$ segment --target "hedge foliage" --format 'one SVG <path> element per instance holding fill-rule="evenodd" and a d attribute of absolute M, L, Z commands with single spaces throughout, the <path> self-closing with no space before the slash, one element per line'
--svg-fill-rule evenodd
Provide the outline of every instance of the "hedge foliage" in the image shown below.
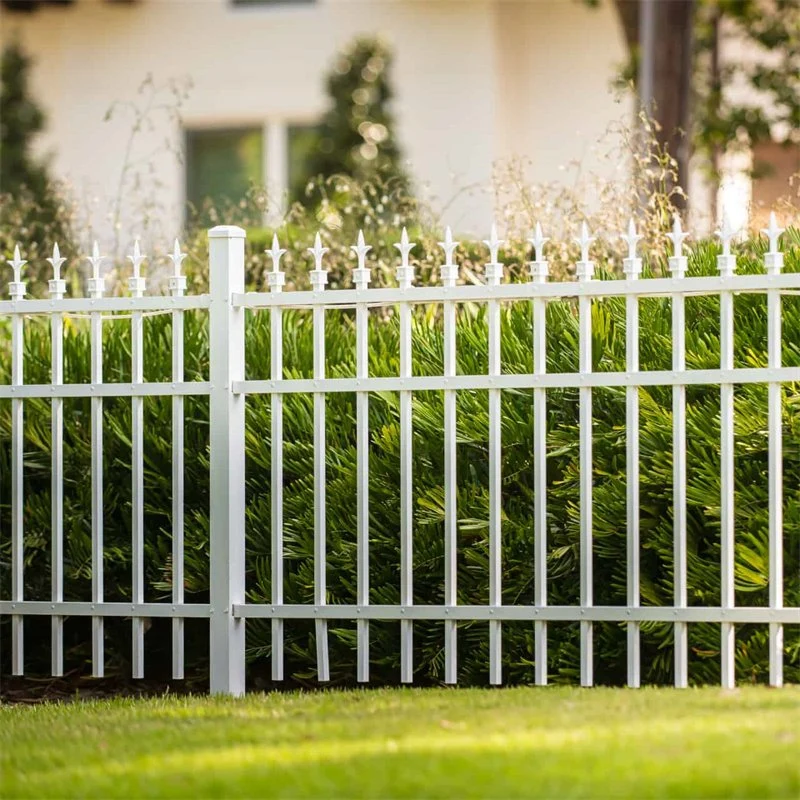
<path fill-rule="evenodd" d="M 693 386 L 687 388 L 688 578 L 690 606 L 720 604 L 720 504 L 719 387 Z M 736 604 L 768 605 L 767 386 L 747 385 L 735 389 Z M 594 390 L 594 588 L 596 605 L 626 605 L 625 389 Z M 641 591 L 643 605 L 671 605 L 673 573 L 671 387 L 641 388 Z M 577 390 L 548 391 L 548 595 L 551 605 L 579 603 L 579 444 Z M 505 390 L 502 395 L 503 478 L 502 575 L 504 604 L 533 603 L 533 407 L 531 391 Z M 458 397 L 458 602 L 483 605 L 488 599 L 488 393 L 463 390 Z M 432 391 L 414 395 L 414 602 L 443 602 L 443 395 Z M 371 603 L 399 602 L 399 395 L 391 392 L 370 396 L 370 507 Z M 354 394 L 330 394 L 327 401 L 327 502 L 329 603 L 356 603 L 356 431 Z M 290 603 L 313 603 L 313 403 L 311 395 L 286 396 L 284 418 L 285 600 Z M 169 397 L 145 399 L 146 601 L 168 600 L 171 583 L 171 422 Z M 107 601 L 130 597 L 130 401 L 105 401 L 105 568 Z M 70 599 L 90 599 L 89 400 L 65 400 L 65 596 Z M 25 599 L 49 599 L 50 481 L 50 401 L 25 403 Z M 250 396 L 247 403 L 247 596 L 252 603 L 270 601 L 270 396 Z M 208 600 L 208 400 L 199 397 L 186 402 L 186 602 Z M 785 604 L 800 606 L 800 383 L 783 386 Z M 594 371 L 625 370 L 625 299 L 608 297 L 592 305 Z M 687 369 L 707 369 L 719 366 L 719 299 L 692 297 L 687 300 Z M 735 298 L 735 366 L 767 366 L 766 296 L 740 295 Z M 670 300 L 645 299 L 641 303 L 641 369 L 671 369 Z M 578 321 L 574 303 L 556 300 L 548 305 L 548 372 L 577 371 Z M 502 364 L 506 373 L 532 372 L 531 308 L 528 302 L 506 303 L 502 311 Z M 485 309 L 467 304 L 460 306 L 457 335 L 458 373 L 479 375 L 488 369 Z M 414 315 L 413 352 L 415 374 L 441 375 L 443 352 L 439 309 L 419 306 Z M 287 378 L 312 376 L 312 328 L 310 311 L 284 312 L 284 364 Z M 355 375 L 354 317 L 347 311 L 328 311 L 326 330 L 328 376 Z M 1 594 L 9 596 L 10 402 L 0 402 Z M 370 323 L 370 375 L 397 376 L 399 363 L 398 315 L 373 313 Z M 606 684 L 625 682 L 625 630 L 620 624 L 596 624 L 595 679 Z M 672 680 L 672 629 L 667 623 L 642 624 L 643 679 L 665 684 Z M 488 681 L 488 624 L 468 623 L 459 626 L 459 678 L 467 684 Z M 737 678 L 763 682 L 768 674 L 767 625 L 741 625 L 736 630 Z M 533 624 L 504 624 L 504 678 L 511 683 L 533 682 Z M 690 628 L 690 678 L 698 683 L 719 681 L 719 625 L 693 624 Z M 575 682 L 579 668 L 578 624 L 550 624 L 550 674 L 556 682 Z M 150 316 L 145 323 L 145 381 L 170 380 L 170 316 Z M 372 678 L 377 683 L 399 681 L 399 624 L 372 622 Z M 443 671 L 442 623 L 415 623 L 415 670 L 420 682 L 440 681 Z M 313 624 L 287 622 L 287 669 L 296 681 L 311 681 L 316 673 Z M 121 319 L 104 325 L 105 380 L 130 381 L 130 325 Z M 25 382 L 49 382 L 49 326 L 40 320 L 26 322 Z M 207 380 L 207 318 L 195 311 L 186 315 L 186 380 Z M 355 623 L 331 623 L 331 672 L 335 683 L 355 680 Z M 248 315 L 246 377 L 269 377 L 269 314 Z M 69 320 L 65 338 L 66 381 L 89 380 L 88 332 L 85 320 Z M 783 365 L 800 366 L 800 298 L 786 295 L 783 302 Z M 260 681 L 268 674 L 269 622 L 249 620 L 248 637 L 251 676 Z M 169 624 L 156 619 L 146 637 L 148 675 L 169 670 Z M 90 654 L 87 620 L 68 620 L 68 666 L 84 667 Z M 29 621 L 27 650 L 30 667 L 47 672 L 50 628 Z M 129 623 L 107 621 L 110 666 L 125 669 L 130 647 Z M 202 673 L 207 663 L 207 627 L 199 623 L 187 627 L 191 668 Z M 786 679 L 800 681 L 800 630 L 786 626 Z M 690 275 L 715 274 L 716 247 L 700 242 L 690 258 Z M 740 252 L 740 272 L 762 272 L 763 245 L 756 241 Z M 785 270 L 800 271 L 800 237 L 793 230 Z M 0 361 L 0 381 L 9 383 L 8 349 Z"/>

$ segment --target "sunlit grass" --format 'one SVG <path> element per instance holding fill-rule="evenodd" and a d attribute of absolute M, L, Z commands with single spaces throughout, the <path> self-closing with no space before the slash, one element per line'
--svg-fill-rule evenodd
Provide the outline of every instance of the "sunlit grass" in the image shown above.
<path fill-rule="evenodd" d="M 252 695 L 243 700 L 199 698 L 166 698 L 0 708 L 1 797 L 25 797 L 501 797 L 799 797 L 800 788 L 800 686 L 777 691 L 753 687 L 726 693 L 712 688 L 683 691 L 647 689 L 639 691 L 567 688 L 490 690 L 390 690 Z"/>

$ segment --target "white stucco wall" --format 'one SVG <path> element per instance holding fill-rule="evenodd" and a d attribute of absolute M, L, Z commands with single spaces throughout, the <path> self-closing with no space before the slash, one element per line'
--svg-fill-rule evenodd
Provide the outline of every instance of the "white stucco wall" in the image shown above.
<path fill-rule="evenodd" d="M 458 195 L 460 188 L 489 181 L 493 160 L 519 153 L 533 158 L 533 179 L 557 180 L 559 165 L 582 155 L 607 126 L 624 113 L 607 90 L 614 65 L 624 59 L 624 44 L 614 10 L 608 5 L 594 11 L 571 0 L 320 0 L 313 4 L 235 8 L 225 0 L 140 0 L 130 4 L 80 0 L 68 8 L 48 7 L 29 15 L 3 12 L 0 28 L 3 41 L 17 36 L 36 59 L 33 87 L 50 120 L 39 147 L 54 154 L 56 172 L 72 181 L 99 232 L 109 223 L 102 218 L 117 190 L 131 123 L 122 116 L 104 124 L 103 117 L 112 102 L 135 99 L 138 86 L 149 72 L 158 82 L 189 76 L 195 85 L 182 111 L 186 125 L 263 124 L 264 120 L 311 121 L 326 107 L 323 79 L 336 51 L 358 33 L 383 33 L 395 49 L 394 81 L 400 141 L 416 179 L 439 207 L 447 206 L 447 221 L 459 230 L 483 232 L 492 214 L 489 195 Z M 183 169 L 174 157 L 163 153 L 153 160 L 161 226 L 168 237 L 179 224 L 184 188 Z M 135 147 L 137 157 L 159 147 L 166 137 L 179 142 L 179 126 L 162 120 L 153 132 L 140 135 Z"/>
<path fill-rule="evenodd" d="M 592 11 L 580 2 L 499 2 L 497 6 L 498 94 L 502 101 L 498 126 L 500 136 L 498 156 L 523 155 L 531 159 L 535 180 L 542 181 L 556 180 L 562 175 L 560 168 L 571 160 L 584 157 L 591 161 L 590 149 L 606 132 L 611 122 L 631 118 L 631 102 L 617 103 L 610 88 L 614 74 L 627 57 L 622 31 L 614 10 L 607 3 Z M 587 166 L 600 168 L 598 162 Z"/>

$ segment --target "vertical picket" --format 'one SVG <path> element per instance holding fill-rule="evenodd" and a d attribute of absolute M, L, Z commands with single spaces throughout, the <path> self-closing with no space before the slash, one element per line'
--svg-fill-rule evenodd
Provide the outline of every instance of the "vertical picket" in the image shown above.
<path fill-rule="evenodd" d="M 592 389 L 588 386 L 582 386 L 579 390 L 580 412 L 580 603 L 583 608 L 593 605 L 592 508 L 592 443 Z M 592 302 L 590 297 L 582 295 L 579 299 L 579 373 L 588 375 L 592 370 Z M 580 623 L 581 658 L 580 681 L 582 686 L 593 686 L 593 623 L 583 619 Z M 593 279 L 594 263 L 589 258 L 589 247 L 594 238 L 589 236 L 587 226 L 584 221 L 580 238 L 576 239 L 581 249 L 581 259 L 576 265 L 578 281 L 587 281 Z"/>
<path fill-rule="evenodd" d="M 768 385 L 769 448 L 768 465 L 769 487 L 769 601 L 770 609 L 777 610 L 783 608 L 783 502 L 782 437 L 782 388 L 780 383 L 773 381 Z M 768 308 L 768 366 L 773 369 L 780 369 L 782 363 L 781 342 L 781 300 L 780 291 L 770 289 L 767 294 Z M 770 686 L 783 686 L 783 665 L 784 631 L 781 623 L 773 622 L 769 627 Z M 769 221 L 769 227 L 763 231 L 769 239 L 769 250 L 765 255 L 766 274 L 779 275 L 783 266 L 783 255 L 778 249 L 778 239 L 783 231 L 778 226 L 773 212 Z"/>
<path fill-rule="evenodd" d="M 638 608 L 640 604 L 640 552 L 639 505 L 639 386 L 627 386 L 626 391 L 626 422 L 627 524 L 627 604 L 629 608 Z M 631 374 L 639 371 L 639 298 L 635 295 L 626 295 L 626 370 Z M 629 687 L 638 688 L 641 682 L 640 627 L 638 622 L 632 621 L 627 624 L 627 682 Z M 638 280 L 642 270 L 642 260 L 636 256 L 637 243 L 642 238 L 636 231 L 635 224 L 631 218 L 627 234 L 622 237 L 628 245 L 628 257 L 622 262 L 627 280 Z"/>
<path fill-rule="evenodd" d="M 12 412 L 11 471 L 12 492 L 11 505 L 12 509 L 11 556 L 12 602 L 22 602 L 24 595 L 24 498 L 23 490 L 24 426 L 24 401 L 18 397 L 11 400 Z M 11 387 L 23 385 L 24 327 L 23 314 L 14 314 L 12 318 Z M 12 615 L 12 675 L 19 676 L 24 675 L 24 619 L 22 615 Z M 23 302 L 26 291 L 25 285 L 21 279 L 21 269 L 28 262 L 20 258 L 19 247 L 15 245 L 14 258 L 9 263 L 13 271 L 13 280 L 9 285 L 10 297 L 13 302 Z"/>
<path fill-rule="evenodd" d="M 359 606 L 369 605 L 369 394 L 365 391 L 356 391 L 357 419 L 357 602 Z M 357 302 L 356 307 L 356 382 L 369 377 L 368 329 L 369 319 L 367 302 Z M 357 681 L 369 682 L 369 621 L 360 618 L 357 622 Z M 365 244 L 363 232 L 359 231 L 357 246 L 350 246 L 358 260 L 358 265 L 353 274 L 353 280 L 356 290 L 366 292 L 370 279 L 370 270 L 366 268 L 365 259 L 371 247 Z"/>
<path fill-rule="evenodd" d="M 173 395 L 172 400 L 172 598 L 173 604 L 183 604 L 184 599 L 184 398 L 180 395 Z M 172 380 L 177 383 L 184 381 L 184 311 L 174 310 L 172 314 Z M 174 616 L 172 620 L 172 678 L 180 680 L 185 677 L 184 618 Z M 173 274 L 169 280 L 169 287 L 173 297 L 183 297 L 186 287 L 186 277 L 181 275 L 181 263 L 187 256 L 181 252 L 177 238 L 174 242 L 173 252 L 169 256 L 173 265 Z"/>
<path fill-rule="evenodd" d="M 673 588 L 673 602 L 676 609 L 687 608 L 687 498 L 686 475 L 686 385 L 675 384 L 672 391 L 673 443 Z M 683 292 L 676 292 L 671 297 L 672 323 L 672 369 L 681 374 L 686 369 L 685 348 L 685 300 Z M 686 621 L 675 621 L 674 626 L 674 684 L 676 688 L 686 688 L 688 684 L 688 629 Z M 672 278 L 681 281 L 686 277 L 688 259 L 683 254 L 683 242 L 687 235 L 681 228 L 680 218 L 675 215 L 672 233 L 667 235 L 673 243 L 673 256 L 669 258 L 669 267 Z"/>
<path fill-rule="evenodd" d="M 271 604 L 283 605 L 284 573 L 283 548 L 283 395 L 274 391 L 270 396 L 271 413 Z M 270 310 L 270 377 L 275 381 L 283 379 L 282 307 L 274 305 Z M 284 677 L 284 619 L 271 619 L 271 673 L 273 681 L 281 681 Z M 286 251 L 280 248 L 276 234 L 274 235 L 271 250 L 266 251 L 272 262 L 272 270 L 266 274 L 272 294 L 280 294 L 285 283 L 285 275 L 280 269 L 280 259 Z"/>
<path fill-rule="evenodd" d="M 720 388 L 721 461 L 721 517 L 720 521 L 721 571 L 721 606 L 724 611 L 734 608 L 734 397 L 734 387 L 732 383 L 721 383 Z M 734 313 L 733 292 L 723 289 L 720 293 L 720 368 L 724 370 L 733 369 L 734 327 Z M 721 681 L 723 688 L 733 688 L 735 681 L 735 663 L 734 658 L 735 636 L 733 623 L 723 621 L 721 625 Z M 726 216 L 718 234 L 722 241 L 723 253 L 717 257 L 717 265 L 721 278 L 733 277 L 736 266 L 736 257 L 730 253 L 730 243 L 734 233 Z"/>
<path fill-rule="evenodd" d="M 457 508 L 456 391 L 445 389 L 444 394 L 444 443 L 445 453 L 444 476 L 445 524 L 444 538 L 445 606 L 457 605 Z M 447 300 L 443 302 L 444 342 L 444 379 L 456 376 L 456 307 L 453 301 Z M 457 683 L 457 625 L 455 620 L 444 620 L 445 653 L 445 683 L 452 684 Z M 445 262 L 439 270 L 444 288 L 455 287 L 459 269 L 452 261 L 453 254 L 458 245 L 452 238 L 451 229 L 447 227 L 444 242 L 439 243 L 445 251 Z"/>
<path fill-rule="evenodd" d="M 412 392 L 403 389 L 400 393 L 400 559 L 401 563 L 400 584 L 400 602 L 403 607 L 413 605 L 413 444 Z M 411 305 L 403 301 L 399 308 L 400 358 L 400 379 L 412 378 L 412 344 Z M 401 620 L 401 683 L 413 683 L 413 624 L 411 620 Z M 414 278 L 414 268 L 409 265 L 409 255 L 415 244 L 409 242 L 405 226 L 401 235 L 401 242 L 395 245 L 401 256 L 401 263 L 397 270 L 397 278 L 400 288 L 405 291 L 411 288 Z"/>
<path fill-rule="evenodd" d="M 210 599 L 211 607 L 210 640 L 210 688 L 212 694 L 243 695 L 245 690 L 245 620 L 234 615 L 234 605 L 245 602 L 245 395 L 233 392 L 233 382 L 244 379 L 245 310 L 233 304 L 233 294 L 244 291 L 244 255 L 245 231 L 235 226 L 217 226 L 209 231 L 210 287 L 211 301 L 209 319 L 210 367 Z"/>
<path fill-rule="evenodd" d="M 132 399 L 132 557 L 132 602 L 137 604 L 144 603 L 144 545 L 143 446 L 144 442 L 143 397 L 134 395 Z M 134 311 L 131 317 L 132 384 L 143 383 L 143 317 L 141 311 Z M 137 679 L 144 678 L 144 620 L 140 617 L 132 617 L 132 678 Z M 128 283 L 132 298 L 143 297 L 146 282 L 140 275 L 140 267 L 145 258 L 141 253 L 138 238 L 134 243 L 133 253 L 127 257 L 133 265 L 133 274 Z"/>
<path fill-rule="evenodd" d="M 103 401 L 101 397 L 91 397 L 91 491 L 92 533 L 91 556 L 92 578 L 92 603 L 98 604 L 103 602 L 104 588 L 103 555 Z M 103 382 L 103 354 L 102 313 L 91 311 L 90 325 L 91 380 L 94 385 Z M 104 677 L 104 620 L 102 616 L 92 616 L 92 676 Z M 88 289 L 91 299 L 102 298 L 105 288 L 105 279 L 100 277 L 100 266 L 105 257 L 100 255 L 97 242 L 93 244 L 92 256 L 87 258 L 92 268 L 92 277 L 88 281 Z"/>
<path fill-rule="evenodd" d="M 51 537 L 51 599 L 54 603 L 63 602 L 63 397 L 54 397 L 51 402 Z M 51 381 L 54 386 L 63 385 L 63 314 L 59 311 L 53 311 L 50 316 L 51 324 Z M 51 675 L 63 676 L 63 615 L 54 615 L 51 619 Z M 60 269 L 66 259 L 61 257 L 57 242 L 53 248 L 53 255 L 48 260 L 54 270 L 54 277 L 48 283 L 50 297 L 54 302 L 63 299 L 66 291 L 66 282 L 60 278 Z"/>
<path fill-rule="evenodd" d="M 546 389 L 537 386 L 533 391 L 534 407 L 534 429 L 533 433 L 535 501 L 534 518 L 534 557 L 535 579 L 534 583 L 535 605 L 539 608 L 547 607 L 547 460 Z M 535 375 L 544 375 L 547 370 L 546 337 L 546 300 L 541 297 L 534 297 L 533 302 L 533 370 Z M 547 621 L 537 619 L 534 624 L 535 648 L 535 685 L 546 686 L 548 679 L 547 656 Z M 535 259 L 530 265 L 531 278 L 534 282 L 545 283 L 549 273 L 548 262 L 543 257 L 543 247 L 547 240 L 542 234 L 541 226 L 537 223 L 534 236 L 530 241 L 534 248 Z"/>
<path fill-rule="evenodd" d="M 325 415 L 326 407 L 325 392 L 316 391 L 314 395 L 314 528 L 315 558 L 314 601 L 317 606 L 324 606 L 327 600 L 326 579 L 326 427 Z M 325 379 L 325 307 L 316 304 L 313 309 L 313 380 Z M 316 619 L 315 624 L 318 676 L 320 682 L 330 681 L 328 642 L 328 627 L 326 619 Z M 323 247 L 317 233 L 314 248 L 309 248 L 316 266 L 310 273 L 313 291 L 322 293 L 327 283 L 327 270 L 322 269 L 322 258 L 328 249 Z"/>
<path fill-rule="evenodd" d="M 489 433 L 489 606 L 502 606 L 501 547 L 502 478 L 501 427 L 501 389 L 488 389 Z M 500 322 L 500 302 L 491 298 L 487 303 L 488 347 L 488 375 L 501 376 Z M 500 620 L 489 620 L 490 652 L 489 680 L 492 685 L 500 685 L 502 681 L 502 633 Z M 498 286 L 503 276 L 503 266 L 498 260 L 498 251 L 502 241 L 498 239 L 496 225 L 492 225 L 490 240 L 484 242 L 490 250 L 490 260 L 486 267 L 486 277 L 488 286 Z"/>

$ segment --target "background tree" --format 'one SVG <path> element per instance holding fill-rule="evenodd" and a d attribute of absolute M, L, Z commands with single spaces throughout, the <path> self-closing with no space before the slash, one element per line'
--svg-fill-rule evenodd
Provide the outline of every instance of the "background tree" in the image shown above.
<path fill-rule="evenodd" d="M 51 253 L 44 251 L 57 241 L 66 255 L 70 254 L 73 242 L 72 205 L 64 198 L 62 188 L 51 181 L 46 162 L 32 155 L 33 138 L 45 128 L 45 115 L 29 94 L 28 77 L 31 61 L 15 42 L 5 48 L 0 59 L 0 253 L 8 257 L 24 229 L 25 233 L 26 278 L 31 294 L 45 293 L 49 267 L 43 259 Z"/>
<path fill-rule="evenodd" d="M 40 196 L 46 192 L 48 180 L 46 166 L 31 155 L 32 138 L 44 129 L 45 119 L 44 113 L 29 95 L 28 82 L 28 73 L 31 63 L 18 44 L 14 43 L 5 48 L 0 59 L 0 159 L 0 191 L 16 194 L 23 185 Z"/>
<path fill-rule="evenodd" d="M 629 51 L 629 62 L 623 69 L 621 77 L 626 84 L 632 80 L 636 83 L 643 106 L 658 122 L 657 139 L 677 163 L 677 184 L 685 189 L 688 183 L 688 166 L 691 153 L 691 142 L 686 135 L 691 123 L 691 81 L 693 66 L 693 35 L 696 0 L 672 0 L 664 3 L 652 0 L 651 13 L 652 34 L 648 42 L 651 49 L 650 73 L 647 87 L 642 87 L 642 0 L 614 0 Z M 589 0 L 595 6 L 598 0 Z"/>
<path fill-rule="evenodd" d="M 678 163 L 679 182 L 686 187 L 689 159 L 694 152 L 704 156 L 710 179 L 718 181 L 721 155 L 731 145 L 753 147 L 776 136 L 789 147 L 800 143 L 800 0 L 614 0 L 631 57 L 622 75 L 635 81 L 640 94 L 646 88 L 645 104 L 652 102 L 652 112 L 660 127 L 659 138 Z M 646 1 L 651 18 L 650 87 L 642 87 L 642 24 Z M 725 62 L 720 53 L 723 37 L 737 38 L 754 57 Z M 731 89 L 735 86 L 741 89 L 734 94 Z M 587 0 L 593 6 L 598 0 Z"/>
<path fill-rule="evenodd" d="M 725 152 L 775 139 L 788 147 L 800 147 L 800 0 L 702 0 L 695 16 L 696 51 L 695 107 L 692 135 L 695 150 L 703 156 L 708 173 L 714 182 L 719 182 L 721 157 Z M 725 35 L 733 34 L 751 48 L 756 57 L 730 61 L 722 58 L 720 51 Z M 752 167 L 754 178 L 768 170 L 769 166 L 754 160 Z M 738 103 L 729 88 L 738 85 L 747 92 L 737 92 Z"/>
<path fill-rule="evenodd" d="M 331 104 L 320 125 L 319 142 L 308 163 L 307 176 L 327 178 L 336 174 L 343 174 L 361 182 L 407 182 L 395 133 L 395 122 L 388 106 L 393 96 L 389 78 L 392 56 L 388 46 L 382 39 L 362 37 L 357 39 L 340 53 L 327 79 L 327 88 Z"/>

